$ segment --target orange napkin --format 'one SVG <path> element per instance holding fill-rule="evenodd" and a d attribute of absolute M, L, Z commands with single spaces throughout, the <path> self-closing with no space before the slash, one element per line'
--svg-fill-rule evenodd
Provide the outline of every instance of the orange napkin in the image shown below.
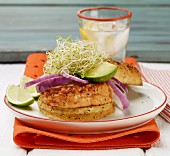
<path fill-rule="evenodd" d="M 16 118 L 15 120 L 14 127 L 13 139 L 16 144 L 24 148 L 38 148 L 61 149 L 84 149 L 88 150 L 101 149 L 105 149 L 128 148 L 132 147 L 137 148 L 150 148 L 154 142 L 158 140 L 160 136 L 160 133 L 154 119 L 146 124 L 137 128 L 130 130 L 125 131 L 116 133 L 100 134 L 70 134 L 58 133 L 50 132 L 33 128 L 23 124 L 20 120 Z M 40 77 L 43 73 L 43 65 L 46 60 L 46 55 L 41 53 L 35 53 L 30 55 L 27 59 L 26 66 L 24 74 L 33 78 Z"/>
<path fill-rule="evenodd" d="M 43 67 L 47 59 L 46 54 L 42 53 L 34 53 L 32 54 L 27 57 L 25 70 L 24 75 L 25 75 L 34 79 L 35 79 L 43 75 Z"/>
<path fill-rule="evenodd" d="M 126 57 L 125 60 L 125 62 L 133 66 L 137 66 L 138 63 L 136 59 L 131 57 Z"/>
<path fill-rule="evenodd" d="M 15 119 L 14 130 L 13 138 L 15 143 L 20 146 L 24 148 L 39 148 L 60 149 L 77 149 L 82 150 L 107 149 L 128 148 L 150 148 L 155 141 L 159 138 L 160 134 L 157 126 L 154 120 L 151 121 L 145 125 L 134 129 L 122 132 L 117 133 L 99 134 L 84 134 L 86 135 L 80 134 L 69 134 L 59 133 L 49 132 L 29 127 L 21 122 L 17 119 Z"/>

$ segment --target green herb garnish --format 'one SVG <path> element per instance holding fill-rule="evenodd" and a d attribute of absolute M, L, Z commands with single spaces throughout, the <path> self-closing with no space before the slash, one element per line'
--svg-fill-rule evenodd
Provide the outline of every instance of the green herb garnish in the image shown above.
<path fill-rule="evenodd" d="M 47 52 L 47 61 L 44 66 L 44 71 L 45 75 L 56 74 L 60 73 L 64 70 L 66 70 L 69 74 L 74 75 L 78 75 L 84 78 L 85 73 L 89 70 L 97 66 L 103 62 L 104 54 L 103 50 L 100 48 L 99 47 L 96 42 L 82 41 L 76 41 L 72 42 L 71 38 L 63 39 L 62 37 L 58 37 L 57 42 L 57 46 L 54 50 L 50 51 Z"/>

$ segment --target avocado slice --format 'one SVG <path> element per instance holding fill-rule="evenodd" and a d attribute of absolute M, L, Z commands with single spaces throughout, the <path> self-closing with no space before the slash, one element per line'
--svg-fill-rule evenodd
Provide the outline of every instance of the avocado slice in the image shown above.
<path fill-rule="evenodd" d="M 92 82 L 104 82 L 112 78 L 116 72 L 118 68 L 116 65 L 106 62 L 102 62 L 102 63 L 85 73 L 85 78 Z"/>

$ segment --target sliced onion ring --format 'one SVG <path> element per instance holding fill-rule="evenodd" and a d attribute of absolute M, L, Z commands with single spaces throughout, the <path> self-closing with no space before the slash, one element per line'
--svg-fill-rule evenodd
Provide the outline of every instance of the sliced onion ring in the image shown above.
<path fill-rule="evenodd" d="M 45 80 L 52 78 L 59 77 L 62 75 L 58 74 L 54 74 L 50 75 L 41 77 L 38 78 L 28 82 L 24 84 L 24 88 L 26 88 L 35 84 L 39 83 L 43 81 L 47 81 Z"/>
<path fill-rule="evenodd" d="M 126 93 L 127 95 L 128 91 L 128 90 L 126 86 L 121 82 L 117 79 L 113 77 L 112 76 L 112 80 L 116 82 Z"/>
<path fill-rule="evenodd" d="M 115 94 L 113 94 L 112 97 L 114 100 L 114 102 L 119 109 L 121 110 L 125 109 L 123 107 L 123 105 L 119 97 Z"/>
<path fill-rule="evenodd" d="M 119 98 L 123 106 L 123 109 L 127 108 L 129 106 L 129 102 L 127 98 L 119 89 L 115 84 L 113 84 L 115 83 L 110 80 L 109 80 L 106 82 L 110 85 L 114 92 Z M 122 108 L 118 106 L 121 110 Z"/>
<path fill-rule="evenodd" d="M 63 78 L 64 77 L 70 79 L 74 81 L 79 82 L 84 84 L 88 84 L 90 82 L 88 80 L 84 80 L 74 76 L 73 75 L 69 75 L 66 71 L 62 71 Z"/>
<path fill-rule="evenodd" d="M 72 80 L 64 77 L 53 77 L 55 78 L 51 78 L 41 82 L 36 85 L 36 89 L 38 93 L 42 92 L 53 87 L 60 85 L 67 84 L 73 82 Z"/>

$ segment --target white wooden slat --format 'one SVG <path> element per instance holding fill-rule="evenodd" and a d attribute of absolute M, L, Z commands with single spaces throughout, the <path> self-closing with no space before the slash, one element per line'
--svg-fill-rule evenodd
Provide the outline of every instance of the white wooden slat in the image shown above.
<path fill-rule="evenodd" d="M 43 0 L 1 0 L 0 3 L 1 4 L 32 4 L 44 4 L 49 5 L 53 4 L 60 5 L 78 5 L 76 4 L 83 5 L 93 5 L 91 4 L 100 5 L 108 4 L 121 5 L 152 5 L 161 5 L 166 4 L 164 5 L 170 4 L 170 1 L 168 0 L 148 0 L 138 0 L 140 1 L 132 0 L 121 0 L 117 1 L 109 0 L 105 1 L 93 0 L 88 1 L 86 0 L 76 0 L 72 1 L 68 0 L 47 0 L 49 1 Z"/>
<path fill-rule="evenodd" d="M 1 20 L 0 29 L 0 54 L 4 55 L 0 58 L 0 62 L 6 60 L 10 59 L 10 61 L 16 60 L 16 57 L 13 58 L 9 57 L 9 54 L 5 54 L 5 52 L 14 52 L 16 51 L 26 53 L 24 54 L 15 54 L 22 57 L 18 57 L 23 61 L 22 56 L 26 56 L 28 52 L 35 51 L 42 51 L 54 48 L 56 36 L 60 35 L 66 37 L 70 35 L 74 38 L 79 37 L 78 25 L 77 18 L 76 14 L 79 9 L 84 8 L 78 6 L 66 7 L 50 7 L 52 6 L 40 7 L 35 6 L 23 7 L 19 6 L 11 7 L 5 7 L 0 7 L 0 22 Z M 131 55 L 134 53 L 143 60 L 149 58 L 142 51 L 146 54 L 150 51 L 155 51 L 156 61 L 159 57 L 161 61 L 169 59 L 170 47 L 170 28 L 169 26 L 170 22 L 169 18 L 170 14 L 169 7 L 149 7 L 139 6 L 137 7 L 131 6 L 126 7 L 133 11 L 133 14 L 129 41 L 128 48 L 128 54 Z M 6 57 L 6 59 L 3 58 Z"/>

